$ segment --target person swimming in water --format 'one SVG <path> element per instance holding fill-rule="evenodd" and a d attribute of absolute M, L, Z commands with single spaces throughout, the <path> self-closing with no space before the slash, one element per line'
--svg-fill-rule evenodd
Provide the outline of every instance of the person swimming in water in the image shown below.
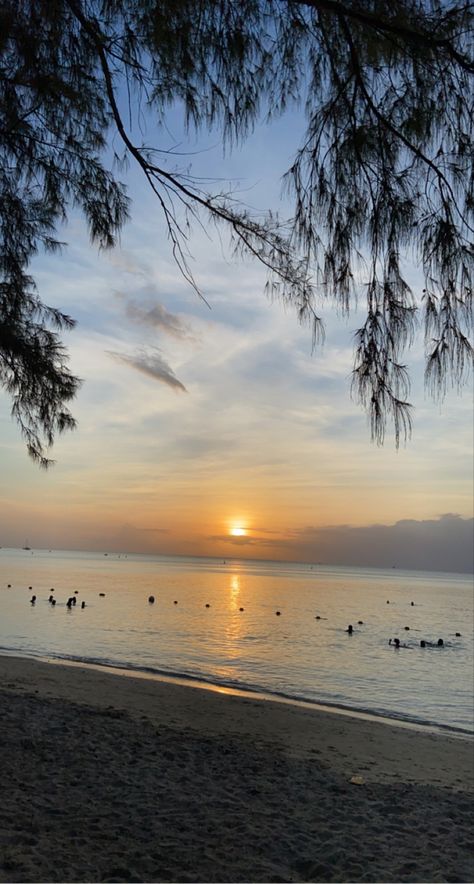
<path fill-rule="evenodd" d="M 411 645 L 407 645 L 406 643 L 401 643 L 399 638 L 393 638 L 389 639 L 389 645 L 390 645 L 396 649 L 404 648 L 407 649 L 411 649 Z"/>

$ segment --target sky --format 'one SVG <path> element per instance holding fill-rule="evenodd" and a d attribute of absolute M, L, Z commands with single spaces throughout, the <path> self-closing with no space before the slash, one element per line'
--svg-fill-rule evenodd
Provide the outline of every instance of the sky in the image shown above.
<path fill-rule="evenodd" d="M 312 353 L 310 329 L 300 326 L 292 310 L 264 296 L 265 273 L 256 263 L 234 261 L 224 233 L 195 229 L 190 240 L 193 270 L 207 303 L 199 298 L 177 271 L 157 201 L 134 166 L 118 175 L 126 181 L 132 201 L 131 216 L 116 250 L 100 253 L 91 245 L 83 219 L 73 211 L 61 236 L 69 245 L 60 257 L 39 255 L 32 268 L 42 299 L 77 318 L 77 328 L 65 335 L 73 371 L 84 380 L 72 409 L 79 428 L 59 438 L 52 453 L 57 464 L 44 473 L 30 460 L 11 416 L 8 396 L 0 393 L 0 545 L 193 555 L 204 555 L 455 571 L 472 570 L 472 390 L 450 391 L 442 404 L 433 402 L 423 388 L 423 350 L 421 338 L 406 358 L 412 374 L 413 436 L 397 450 L 390 431 L 382 448 L 372 443 L 366 415 L 350 396 L 354 333 L 361 315 L 341 317 L 330 303 L 321 308 L 326 328 L 326 342 Z M 218 134 L 185 140 L 177 111 L 172 111 L 165 132 L 151 133 L 161 146 L 179 142 L 179 150 L 195 154 L 182 160 L 195 174 L 228 182 L 252 208 L 289 210 L 280 200 L 281 181 L 302 136 L 302 120 L 296 113 L 267 127 L 261 125 L 242 148 L 224 156 Z M 417 292 L 423 286 L 416 266 L 407 270 Z"/>

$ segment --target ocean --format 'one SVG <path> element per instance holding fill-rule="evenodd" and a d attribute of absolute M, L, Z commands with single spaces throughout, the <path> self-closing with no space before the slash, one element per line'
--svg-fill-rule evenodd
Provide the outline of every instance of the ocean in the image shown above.
<path fill-rule="evenodd" d="M 473 696 L 474 684 L 473 577 L 461 574 L 354 568 L 279 562 L 94 553 L 90 552 L 0 549 L 0 653 L 81 662 L 262 694 L 294 701 L 301 700 L 349 711 L 472 733 L 474 725 Z M 397 636 L 405 647 L 396 650 L 388 641 Z M 68 609 L 66 600 L 76 594 L 77 604 Z M 47 601 L 51 594 L 58 600 L 54 607 Z M 434 644 L 421 649 L 420 639 Z M 445 646 L 435 646 L 441 636 Z M 352 623 L 353 635 L 345 630 Z"/>

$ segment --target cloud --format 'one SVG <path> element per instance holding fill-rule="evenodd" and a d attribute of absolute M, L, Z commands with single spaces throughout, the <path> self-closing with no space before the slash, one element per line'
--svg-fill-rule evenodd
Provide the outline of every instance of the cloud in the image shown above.
<path fill-rule="evenodd" d="M 141 261 L 137 261 L 134 255 L 129 251 L 122 248 L 118 248 L 106 253 L 106 257 L 111 265 L 116 268 L 134 275 L 146 277 L 150 274 L 150 270 L 148 266 Z"/>
<path fill-rule="evenodd" d="M 152 349 L 154 350 L 148 352 L 144 350 L 138 352 L 134 355 L 130 355 L 113 351 L 107 351 L 107 354 L 116 360 L 130 366 L 140 372 L 174 389 L 178 389 L 187 392 L 186 388 L 176 376 L 171 368 L 164 359 L 157 348 Z"/>
<path fill-rule="evenodd" d="M 128 318 L 135 322 L 148 327 L 161 330 L 173 337 L 179 339 L 192 339 L 192 336 L 188 328 L 182 320 L 176 315 L 170 312 L 161 303 L 155 303 L 151 308 L 134 301 L 129 301 L 126 305 L 126 314 Z"/>
<path fill-rule="evenodd" d="M 466 519 L 455 513 L 448 513 L 435 519 L 425 520 L 403 519 L 391 525 L 377 524 L 360 527 L 344 525 L 317 527 L 309 526 L 293 533 L 293 539 L 284 540 L 281 545 L 290 548 L 305 560 L 319 560 L 327 563 L 383 567 L 394 566 L 400 568 L 471 573 L 473 569 L 473 552 L 472 543 L 474 519 Z"/>
<path fill-rule="evenodd" d="M 222 535 L 214 535 L 206 538 L 213 541 L 223 542 L 238 546 L 252 546 L 261 545 L 262 539 L 258 537 L 254 537 L 247 535 L 237 536 L 224 534 Z"/>
<path fill-rule="evenodd" d="M 206 539 L 240 547 L 249 547 L 270 550 L 279 558 L 283 555 L 292 560 L 338 565 L 387 568 L 392 566 L 402 569 L 461 572 L 470 573 L 473 569 L 473 558 L 472 543 L 474 519 L 466 519 L 455 513 L 450 513 L 431 520 L 399 520 L 394 524 L 377 524 L 357 527 L 349 525 L 309 526 L 282 534 L 278 537 L 262 537 L 255 534 L 242 536 L 224 535 L 215 535 Z"/>
<path fill-rule="evenodd" d="M 165 528 L 149 527 L 140 527 L 127 523 L 125 523 L 121 528 L 122 531 L 129 533 L 154 533 L 165 534 L 169 533 L 169 529 Z"/>

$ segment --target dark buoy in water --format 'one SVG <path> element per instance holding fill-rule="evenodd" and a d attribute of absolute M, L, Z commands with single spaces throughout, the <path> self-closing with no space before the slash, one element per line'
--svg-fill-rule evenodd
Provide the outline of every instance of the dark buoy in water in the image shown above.
<path fill-rule="evenodd" d="M 206 603 L 205 606 L 206 608 L 210 608 L 210 604 L 208 603 Z"/>
<path fill-rule="evenodd" d="M 241 606 L 239 609 L 240 612 L 243 612 L 244 610 L 243 606 L 242 608 Z"/>
<path fill-rule="evenodd" d="M 76 595 L 80 593 L 79 592 L 77 589 L 75 592 Z"/>
<path fill-rule="evenodd" d="M 461 633 L 460 632 L 456 632 L 455 635 L 457 637 L 461 637 Z"/>
<path fill-rule="evenodd" d="M 278 610 L 274 613 L 276 613 L 276 616 L 281 616 L 281 612 Z"/>
<path fill-rule="evenodd" d="M 412 600 L 410 604 L 412 605 L 410 606 L 414 606 L 414 604 L 415 604 Z"/>
<path fill-rule="evenodd" d="M 29 586 L 28 589 L 31 590 L 34 588 L 31 586 Z"/>
<path fill-rule="evenodd" d="M 407 632 L 408 630 L 409 632 L 410 628 L 409 626 L 405 626 L 404 628 Z"/>
<path fill-rule="evenodd" d="M 321 618 L 320 615 L 316 615 L 315 619 L 318 620 L 322 619 Z"/>
<path fill-rule="evenodd" d="M 100 597 L 105 597 L 105 593 L 102 592 L 100 593 L 99 594 Z"/>
<path fill-rule="evenodd" d="M 176 605 L 178 604 L 178 601 L 176 600 L 175 599 L 173 603 Z"/>
<path fill-rule="evenodd" d="M 155 597 L 152 595 L 151 594 L 148 598 L 148 602 L 151 604 L 153 604 L 155 601 Z"/>
<path fill-rule="evenodd" d="M 11 588 L 11 584 L 7 584 L 7 588 Z"/>
<path fill-rule="evenodd" d="M 358 625 L 363 625 L 363 621 L 361 620 L 359 620 L 358 623 Z"/>
<path fill-rule="evenodd" d="M 390 604 L 390 602 L 391 601 L 387 600 L 386 604 Z"/>
<path fill-rule="evenodd" d="M 353 633 L 353 626 L 350 624 L 349 624 L 346 631 L 349 635 L 352 635 Z"/>

